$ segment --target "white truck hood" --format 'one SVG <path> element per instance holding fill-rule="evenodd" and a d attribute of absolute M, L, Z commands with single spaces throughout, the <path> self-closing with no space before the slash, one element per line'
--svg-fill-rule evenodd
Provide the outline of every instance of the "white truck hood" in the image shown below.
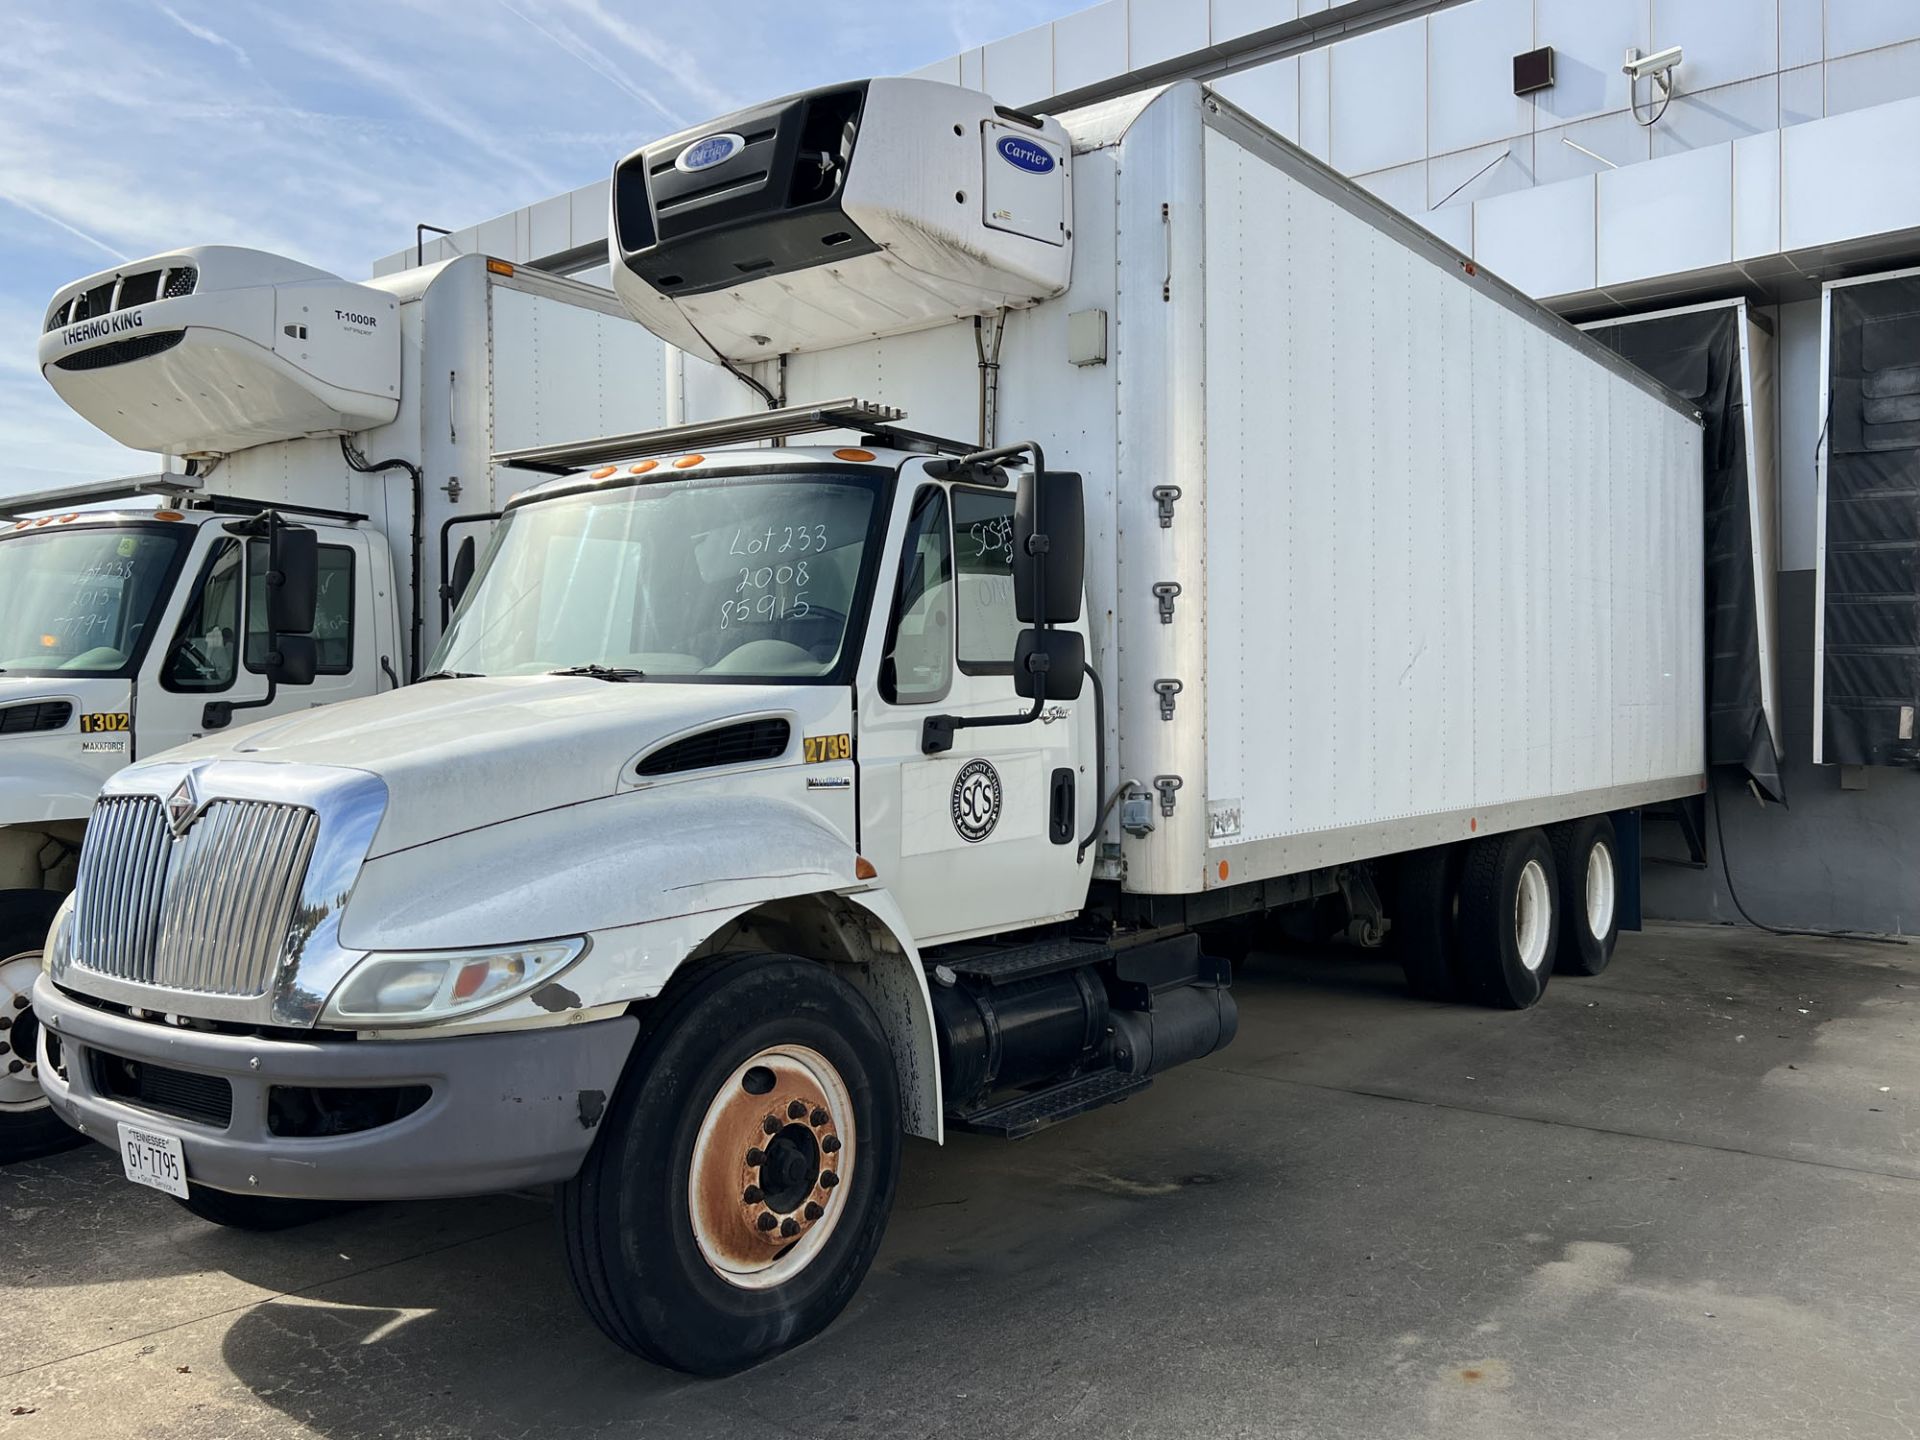
<path fill-rule="evenodd" d="M 261 723 L 168 751 L 167 762 L 213 760 L 334 766 L 374 773 L 388 786 L 388 806 L 370 850 L 370 859 L 503 821 L 605 797 L 636 785 L 634 762 L 666 739 L 737 719 L 785 715 L 792 725 L 792 752 L 798 754 L 801 734 L 826 727 L 827 717 L 847 704 L 843 687 L 616 683 L 570 675 L 438 680 Z"/>

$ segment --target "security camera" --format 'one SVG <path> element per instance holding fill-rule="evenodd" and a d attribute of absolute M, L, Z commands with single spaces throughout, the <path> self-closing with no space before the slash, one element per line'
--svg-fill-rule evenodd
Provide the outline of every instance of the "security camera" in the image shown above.
<path fill-rule="evenodd" d="M 1665 79 L 1680 63 L 1682 58 L 1682 47 L 1676 46 L 1642 57 L 1636 49 L 1628 49 L 1622 71 L 1634 79 L 1654 77 Z"/>

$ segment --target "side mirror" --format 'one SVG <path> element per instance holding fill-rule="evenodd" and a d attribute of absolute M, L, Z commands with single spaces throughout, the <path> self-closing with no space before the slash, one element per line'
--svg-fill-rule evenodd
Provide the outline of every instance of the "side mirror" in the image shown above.
<path fill-rule="evenodd" d="M 281 633 L 272 637 L 275 649 L 268 654 L 266 671 L 271 681 L 280 685 L 309 685 L 313 683 L 317 669 L 317 654 L 316 643 L 311 635 Z"/>
<path fill-rule="evenodd" d="M 457 608 L 472 580 L 476 566 L 476 549 L 474 537 L 468 536 L 462 542 L 457 552 L 448 581 L 448 599 L 452 607 Z"/>
<path fill-rule="evenodd" d="M 1078 698 L 1084 685 L 1086 658 L 1084 638 L 1077 630 L 1029 629 L 1020 633 L 1016 647 L 1013 676 L 1017 693 L 1024 698 L 1044 701 L 1070 701 Z"/>
<path fill-rule="evenodd" d="M 266 578 L 269 629 L 276 637 L 276 645 L 285 635 L 309 635 L 315 623 L 318 586 L 318 542 L 316 532 L 310 528 L 276 524 L 272 526 L 269 547 L 269 572 Z"/>
<path fill-rule="evenodd" d="M 1085 520 L 1081 475 L 1070 472 L 1042 472 L 1024 476 L 1019 482 L 1014 510 L 1012 568 L 1016 616 L 1023 624 L 1043 626 L 1071 623 L 1079 619 L 1084 581 Z M 1038 614 L 1036 610 L 1036 569 L 1043 573 Z"/>

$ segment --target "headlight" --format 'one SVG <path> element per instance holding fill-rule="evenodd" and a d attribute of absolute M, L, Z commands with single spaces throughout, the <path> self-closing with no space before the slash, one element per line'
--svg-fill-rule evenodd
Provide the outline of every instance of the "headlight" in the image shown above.
<path fill-rule="evenodd" d="M 357 964 L 327 1002 L 320 1023 L 367 1027 L 432 1023 L 497 1005 L 557 976 L 584 953 L 589 943 L 581 936 L 505 948 L 458 951 L 371 954 Z"/>
<path fill-rule="evenodd" d="M 54 915 L 41 956 L 42 969 L 47 974 L 56 976 L 66 968 L 66 949 L 71 929 L 70 923 L 75 903 L 75 894 L 69 893 Z"/>

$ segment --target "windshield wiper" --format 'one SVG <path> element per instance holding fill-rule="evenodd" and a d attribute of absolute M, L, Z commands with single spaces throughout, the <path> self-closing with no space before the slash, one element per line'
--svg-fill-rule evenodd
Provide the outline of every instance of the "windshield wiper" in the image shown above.
<path fill-rule="evenodd" d="M 462 672 L 454 670 L 439 670 L 420 676 L 418 683 L 423 683 L 428 681 L 458 678 L 486 678 L 478 672 Z"/>
<path fill-rule="evenodd" d="M 595 663 L 566 667 L 545 673 L 557 676 L 583 676 L 615 683 L 628 683 L 643 680 L 645 676 L 642 670 L 624 667 L 609 667 Z"/>

